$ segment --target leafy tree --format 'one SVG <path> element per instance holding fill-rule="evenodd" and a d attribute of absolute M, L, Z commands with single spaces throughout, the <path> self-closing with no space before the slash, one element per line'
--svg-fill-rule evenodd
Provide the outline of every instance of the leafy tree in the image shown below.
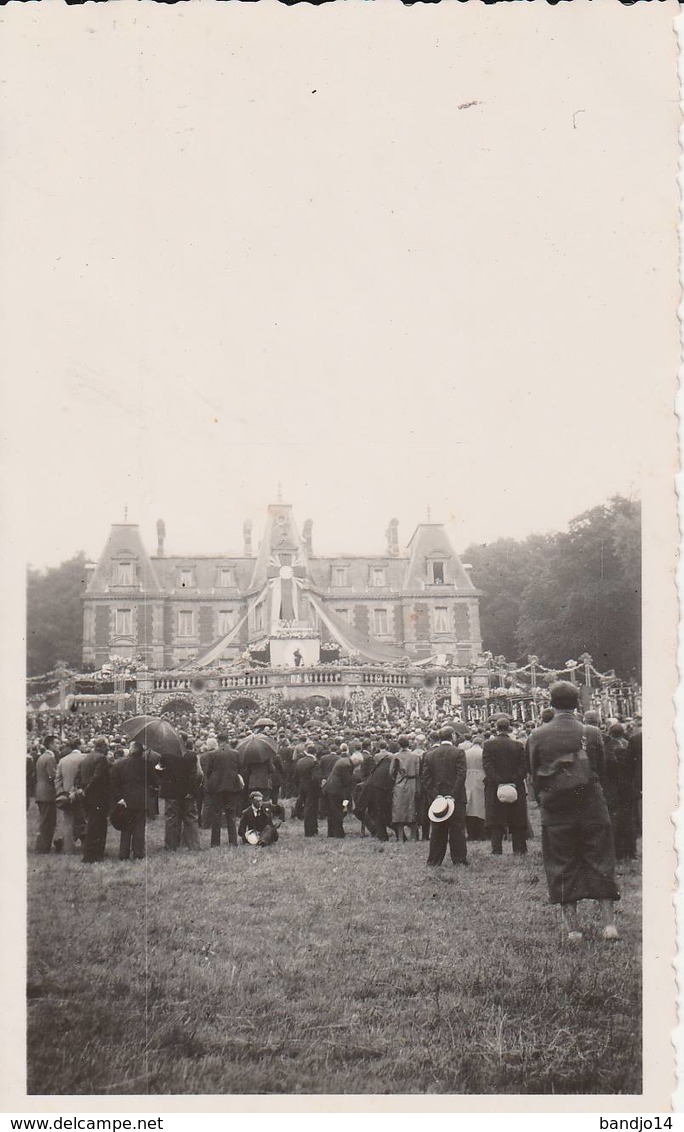
<path fill-rule="evenodd" d="M 599 671 L 614 668 L 621 677 L 640 677 L 641 625 L 641 551 L 640 508 L 637 502 L 618 496 L 572 520 L 568 530 L 548 537 L 533 536 L 523 541 L 501 540 L 486 547 L 468 548 L 464 557 L 473 564 L 473 583 L 484 591 L 481 606 L 484 647 L 518 661 L 533 652 L 546 664 L 563 669 L 567 660 L 589 651 Z"/>
<path fill-rule="evenodd" d="M 471 565 L 473 583 L 483 594 L 480 603 L 481 625 L 484 648 L 496 655 L 505 655 L 509 660 L 524 659 L 519 653 L 518 627 L 523 596 L 531 577 L 535 577 L 541 568 L 553 539 L 547 536 L 532 535 L 523 541 L 500 539 L 492 543 L 469 546 L 463 555 L 463 560 Z"/>
<path fill-rule="evenodd" d="M 52 669 L 60 661 L 77 668 L 81 665 L 83 612 L 81 598 L 86 584 L 85 569 L 86 555 L 81 552 L 57 567 L 41 571 L 29 569 L 27 577 L 27 666 L 29 675 L 39 675 Z"/>

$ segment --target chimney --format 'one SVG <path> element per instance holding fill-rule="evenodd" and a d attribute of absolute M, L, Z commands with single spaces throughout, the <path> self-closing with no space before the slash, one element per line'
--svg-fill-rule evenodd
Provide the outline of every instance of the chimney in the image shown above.
<path fill-rule="evenodd" d="M 307 555 L 311 556 L 313 555 L 312 544 L 312 519 L 306 519 L 303 525 L 302 534 Z"/>
<path fill-rule="evenodd" d="M 252 521 L 248 519 L 243 522 L 244 555 L 246 557 L 252 557 Z"/>
<path fill-rule="evenodd" d="M 387 552 L 389 556 L 397 557 L 399 553 L 398 530 L 398 520 L 394 518 L 390 520 L 386 533 L 387 545 Z"/>
<path fill-rule="evenodd" d="M 156 525 L 157 529 L 157 557 L 164 557 L 164 543 L 166 531 L 165 523 L 162 519 L 158 520 Z"/>

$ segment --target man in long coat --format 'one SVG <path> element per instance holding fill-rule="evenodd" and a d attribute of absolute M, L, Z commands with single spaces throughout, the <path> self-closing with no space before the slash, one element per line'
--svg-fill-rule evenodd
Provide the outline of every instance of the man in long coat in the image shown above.
<path fill-rule="evenodd" d="M 382 841 L 389 840 L 388 829 L 392 820 L 392 793 L 393 785 L 391 777 L 392 754 L 387 747 L 385 741 L 381 740 L 380 748 L 375 755 L 375 766 L 364 787 L 367 803 L 366 824 L 370 832 L 378 839 Z"/>
<path fill-rule="evenodd" d="M 221 842 L 221 820 L 225 813 L 229 844 L 237 847 L 237 812 L 244 785 L 240 772 L 241 768 L 241 757 L 239 752 L 230 745 L 227 733 L 221 733 L 213 743 L 209 740 L 204 764 L 205 778 L 205 787 L 207 794 L 211 832 L 211 847 L 219 847 Z"/>
<path fill-rule="evenodd" d="M 111 769 L 112 797 L 115 803 L 122 801 L 126 809 L 126 819 L 124 827 L 120 832 L 119 860 L 130 860 L 132 850 L 134 859 L 143 859 L 145 855 L 145 838 L 146 826 L 148 763 L 145 757 L 143 745 L 137 741 L 131 741 L 126 757 L 116 760 Z"/>
<path fill-rule="evenodd" d="M 82 841 L 85 829 L 85 820 L 81 792 L 77 787 L 77 779 L 80 766 L 86 755 L 81 751 L 77 742 L 72 742 L 70 751 L 57 764 L 55 787 L 57 794 L 68 795 L 69 802 L 61 812 L 61 827 L 63 832 L 64 852 L 73 853 L 78 851 L 77 842 Z"/>
<path fill-rule="evenodd" d="M 615 879 L 615 858 L 612 828 L 601 784 L 604 773 L 604 749 L 600 731 L 594 726 L 583 726 L 575 714 L 578 703 L 578 690 L 571 682 L 561 681 L 551 687 L 551 705 L 555 710 L 554 719 L 531 732 L 528 743 L 533 789 L 539 802 L 542 828 L 542 852 L 547 879 L 550 903 L 560 903 L 571 942 L 579 942 L 582 938 L 577 915 L 577 901 L 584 899 L 596 899 L 600 906 L 605 939 L 614 940 L 618 934 L 614 921 L 613 902 L 620 898 Z M 560 756 L 579 755 L 584 744 L 593 778 L 577 799 L 561 809 L 554 809 L 545 795 L 552 795 L 547 781 Z"/>
<path fill-rule="evenodd" d="M 492 854 L 502 855 L 503 836 L 507 828 L 511 831 L 513 853 L 519 855 L 527 853 L 527 834 L 528 820 L 525 789 L 526 759 L 525 747 L 510 737 L 511 724 L 508 716 L 501 716 L 496 721 L 497 735 L 485 741 L 483 746 L 482 765 L 485 778 L 485 803 L 486 823 L 490 836 Z M 514 785 L 518 799 L 513 803 L 498 800 L 498 787 L 504 784 Z"/>
<path fill-rule="evenodd" d="M 50 852 L 56 827 L 57 816 L 55 782 L 57 765 L 55 755 L 53 751 L 54 737 L 49 735 L 44 741 L 44 750 L 39 756 L 36 763 L 36 774 L 35 797 L 39 812 L 39 826 L 36 843 L 36 852 L 45 854 Z"/>
<path fill-rule="evenodd" d="M 82 859 L 83 863 L 95 863 L 104 859 L 107 833 L 107 825 L 111 799 L 110 765 L 107 758 L 108 746 L 107 741 L 100 737 L 94 741 L 92 750 L 87 752 L 78 769 L 76 784 L 84 793 L 84 807 L 86 823 Z"/>
<path fill-rule="evenodd" d="M 328 837 L 340 838 L 345 836 L 343 823 L 344 813 L 343 804 L 345 800 L 351 800 L 353 793 L 353 765 L 346 746 L 341 748 L 342 754 L 336 760 L 325 782 L 324 791 L 327 797 L 328 809 Z"/>
<path fill-rule="evenodd" d="M 304 821 L 304 837 L 318 836 L 318 813 L 321 785 L 321 774 L 320 765 L 315 753 L 315 746 L 307 743 L 307 747 L 295 763 L 294 770 L 298 796 L 297 803 L 301 808 Z"/>
<path fill-rule="evenodd" d="M 430 833 L 430 845 L 427 865 L 438 866 L 443 862 L 448 843 L 453 864 L 467 865 L 466 817 L 466 793 L 465 789 L 466 763 L 465 753 L 453 745 L 453 729 L 445 727 L 439 730 L 439 744 L 431 748 L 423 757 L 421 777 L 428 804 L 440 795 L 454 800 L 454 811 L 451 817 L 441 822 L 431 822 Z"/>

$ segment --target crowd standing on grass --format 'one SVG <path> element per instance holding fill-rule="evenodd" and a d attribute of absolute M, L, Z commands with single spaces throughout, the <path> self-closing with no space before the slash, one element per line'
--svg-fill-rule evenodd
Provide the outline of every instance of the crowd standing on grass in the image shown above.
<path fill-rule="evenodd" d="M 209 848 L 218 850 L 225 829 L 229 848 L 276 846 L 284 819 L 302 821 L 305 839 L 319 836 L 324 821 L 328 838 L 343 839 L 351 829 L 382 842 L 428 842 L 427 866 L 440 867 L 448 853 L 454 866 L 469 866 L 469 843 L 489 840 L 492 855 L 502 856 L 508 842 L 515 857 L 524 858 L 532 831 L 528 808 L 530 800 L 539 806 L 543 858 L 551 902 L 561 905 L 570 943 L 582 940 L 576 904 L 585 898 L 599 901 L 605 940 L 618 938 L 612 908 L 619 895 L 615 880 L 615 860 L 635 859 L 641 830 L 642 718 L 601 720 L 595 712 L 578 713 L 578 687 L 562 680 L 551 688 L 551 702 L 538 724 L 517 724 L 502 714 L 471 727 L 442 711 L 428 721 L 395 709 L 374 721 L 352 724 L 337 710 L 298 706 L 279 709 L 266 719 L 231 709 L 168 717 L 181 738 L 181 754 L 161 755 L 123 737 L 121 715 L 82 716 L 68 720 L 51 713 L 29 720 L 26 765 L 26 807 L 34 798 L 39 813 L 35 852 L 78 854 L 86 865 L 104 860 L 110 824 L 119 833 L 118 856 L 123 861 L 145 857 L 147 823 L 158 819 L 163 802 L 164 850 L 201 850 L 203 830 L 209 832 Z"/>

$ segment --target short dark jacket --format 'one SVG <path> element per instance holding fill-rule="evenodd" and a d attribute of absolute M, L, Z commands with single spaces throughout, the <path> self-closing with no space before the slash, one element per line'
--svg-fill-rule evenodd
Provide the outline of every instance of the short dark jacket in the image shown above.
<path fill-rule="evenodd" d="M 122 797 L 128 808 L 138 810 L 145 810 L 147 803 L 148 767 L 144 756 L 135 756 L 128 755 L 117 760 L 111 768 L 112 799 L 115 803 Z"/>
<path fill-rule="evenodd" d="M 465 781 L 466 777 L 466 753 L 450 743 L 443 742 L 426 752 L 422 759 L 421 778 L 428 802 L 432 802 L 437 795 L 447 795 L 453 797 L 454 801 L 466 805 Z"/>
<path fill-rule="evenodd" d="M 218 749 L 207 752 L 205 762 L 205 786 L 208 793 L 215 794 L 225 792 L 238 792 L 241 788 L 238 778 L 241 767 L 241 756 L 238 751 L 226 745 L 222 745 Z"/>

